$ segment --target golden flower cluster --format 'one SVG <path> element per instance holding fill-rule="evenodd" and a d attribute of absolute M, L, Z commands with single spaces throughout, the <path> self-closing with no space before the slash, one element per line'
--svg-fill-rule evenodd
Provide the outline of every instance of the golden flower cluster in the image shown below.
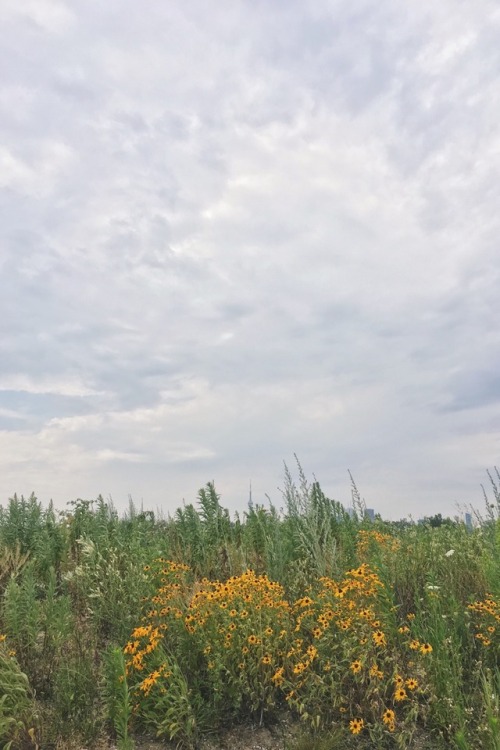
<path fill-rule="evenodd" d="M 396 729 L 395 709 L 384 707 L 381 697 L 391 695 L 394 708 L 414 710 L 425 670 L 399 670 L 394 679 L 394 687 L 387 689 L 393 678 L 395 666 L 391 640 L 395 631 L 387 616 L 387 594 L 378 574 L 365 562 L 347 571 L 339 581 L 324 576 L 314 583 L 293 603 L 289 602 L 281 585 L 249 570 L 226 581 L 194 580 L 187 566 L 161 559 L 145 571 L 157 585 L 154 595 L 144 602 L 144 615 L 124 649 L 131 688 L 142 701 L 154 701 L 168 690 L 174 667 L 167 654 L 185 660 L 186 665 L 196 664 L 197 679 L 201 678 L 218 694 L 229 684 L 255 706 L 260 700 L 273 707 L 282 697 L 299 712 L 320 723 L 327 705 L 328 721 L 345 713 L 351 733 L 358 734 L 376 718 L 391 732 Z M 432 652 L 432 646 L 412 638 L 409 625 L 399 627 L 399 633 L 412 649 L 423 655 Z M 372 696 L 373 716 L 361 718 L 356 714 L 367 696 Z"/>
<path fill-rule="evenodd" d="M 395 552 L 399 549 L 400 545 L 399 541 L 390 535 L 376 530 L 360 530 L 358 533 L 357 552 L 360 559 L 366 559 L 371 548 L 375 547 L 391 553 Z"/>
<path fill-rule="evenodd" d="M 495 599 L 491 594 L 483 600 L 474 602 L 467 607 L 474 615 L 476 630 L 475 637 L 482 645 L 486 647 L 490 646 L 495 639 L 498 646 L 498 635 L 500 632 L 500 602 Z"/>

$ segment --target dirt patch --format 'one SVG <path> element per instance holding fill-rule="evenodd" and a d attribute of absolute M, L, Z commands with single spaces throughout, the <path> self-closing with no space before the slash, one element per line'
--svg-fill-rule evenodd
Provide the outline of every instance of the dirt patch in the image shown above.
<path fill-rule="evenodd" d="M 304 745 L 303 740 L 311 740 L 306 727 L 297 721 L 285 716 L 282 720 L 269 727 L 260 727 L 256 724 L 249 724 L 228 729 L 212 736 L 201 738 L 196 746 L 196 750 L 291 750 L 295 747 L 310 747 L 309 741 Z M 333 740 L 326 734 L 317 738 L 317 747 L 326 748 L 356 747 L 360 750 L 376 750 L 376 746 L 371 743 L 368 737 L 358 738 L 351 738 L 347 741 Z M 135 750 L 177 750 L 177 743 L 164 740 L 160 741 L 153 738 L 135 737 Z M 426 734 L 421 734 L 412 738 L 411 742 L 407 746 L 407 750 L 437 750 L 444 746 L 440 743 Z M 98 750 L 117 750 L 116 745 L 103 744 Z M 68 750 L 67 746 L 61 746 L 60 750 Z M 87 750 L 78 746 L 77 750 Z"/>
<path fill-rule="evenodd" d="M 300 726 L 296 723 L 285 719 L 269 727 L 261 727 L 251 724 L 230 729 L 212 737 L 205 737 L 200 740 L 198 746 L 199 750 L 287 750 L 288 744 L 300 731 Z M 177 744 L 173 743 L 142 739 L 136 739 L 136 750 L 174 750 Z"/>

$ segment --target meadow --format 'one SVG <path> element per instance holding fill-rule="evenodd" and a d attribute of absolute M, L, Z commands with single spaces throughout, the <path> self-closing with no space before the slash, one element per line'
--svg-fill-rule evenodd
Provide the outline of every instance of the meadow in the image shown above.
<path fill-rule="evenodd" d="M 64 513 L 44 506 L 34 497 L 13 497 L 0 508 L 0 748 L 102 748 L 112 744 L 120 750 L 132 749 L 140 737 L 153 736 L 179 747 L 195 748 L 202 738 L 239 725 L 271 726 L 287 717 L 303 730 L 283 746 L 288 750 L 359 748 L 444 748 L 500 750 L 500 476 L 491 474 L 482 517 L 478 513 L 473 527 L 437 516 L 423 524 L 365 520 L 361 501 L 353 484 L 356 513 L 351 517 L 340 504 L 326 497 L 317 481 L 308 482 L 299 465 L 297 480 L 285 469 L 282 508 L 250 504 L 244 514 L 230 516 L 211 482 L 201 489 L 195 503 L 179 508 L 172 517 L 161 518 L 133 506 L 122 516 L 104 499 L 72 501 Z"/>

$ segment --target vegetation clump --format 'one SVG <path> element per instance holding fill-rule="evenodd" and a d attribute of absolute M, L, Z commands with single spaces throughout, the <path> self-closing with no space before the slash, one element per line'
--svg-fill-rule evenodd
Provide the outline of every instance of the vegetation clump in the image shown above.
<path fill-rule="evenodd" d="M 300 467 L 298 487 L 286 470 L 283 510 L 250 504 L 242 520 L 224 510 L 212 482 L 200 491 L 197 505 L 184 506 L 172 518 L 160 519 L 131 507 L 122 518 L 105 500 L 75 502 L 62 514 L 41 506 L 36 498 L 13 497 L 0 512 L 0 748 L 42 748 L 102 747 L 106 737 L 123 750 L 133 749 L 134 739 L 148 733 L 193 748 L 201 737 L 246 722 L 267 726 L 289 715 L 314 737 L 315 747 L 413 747 L 500 750 L 500 508 L 488 502 L 488 514 L 472 530 L 458 520 L 418 525 L 366 520 L 360 508 L 351 518 L 338 503 L 327 498 L 316 481 L 309 485 Z M 306 742 L 305 736 L 294 741 L 298 749 Z"/>

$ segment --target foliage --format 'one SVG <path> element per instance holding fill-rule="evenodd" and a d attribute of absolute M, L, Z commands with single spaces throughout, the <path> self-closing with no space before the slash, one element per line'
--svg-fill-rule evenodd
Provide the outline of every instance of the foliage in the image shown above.
<path fill-rule="evenodd" d="M 73 501 L 64 513 L 43 507 L 36 497 L 13 497 L 0 512 L 0 747 L 68 747 L 71 742 L 91 748 L 112 734 L 122 750 L 133 747 L 132 735 L 147 731 L 193 748 L 203 734 L 248 720 L 268 724 L 284 713 L 303 723 L 306 732 L 296 745 L 330 748 L 351 747 L 403 748 L 426 741 L 429 747 L 500 749 L 499 709 L 500 679 L 500 474 L 489 473 L 493 502 L 486 495 L 486 512 L 473 529 L 437 514 L 422 524 L 371 522 L 365 518 L 364 503 L 352 479 L 354 516 L 324 494 L 317 480 L 309 482 L 297 461 L 298 479 L 285 467 L 282 508 L 250 502 L 241 518 L 226 511 L 212 482 L 200 490 L 195 504 L 187 504 L 166 520 L 132 505 L 122 518 L 105 499 Z"/>
<path fill-rule="evenodd" d="M 17 661 L 15 653 L 6 640 L 5 634 L 0 634 L 0 746 L 6 750 L 14 746 L 19 747 L 29 736 L 29 728 L 33 733 L 33 727 L 30 727 L 30 723 L 34 717 L 34 710 L 28 678 L 21 670 Z"/>
<path fill-rule="evenodd" d="M 124 654 L 122 648 L 110 648 L 105 655 L 105 686 L 104 691 L 108 712 L 108 717 L 116 733 L 118 741 L 118 750 L 133 750 L 134 744 L 129 735 L 129 725 L 131 717 L 130 694 L 127 678 Z"/>

